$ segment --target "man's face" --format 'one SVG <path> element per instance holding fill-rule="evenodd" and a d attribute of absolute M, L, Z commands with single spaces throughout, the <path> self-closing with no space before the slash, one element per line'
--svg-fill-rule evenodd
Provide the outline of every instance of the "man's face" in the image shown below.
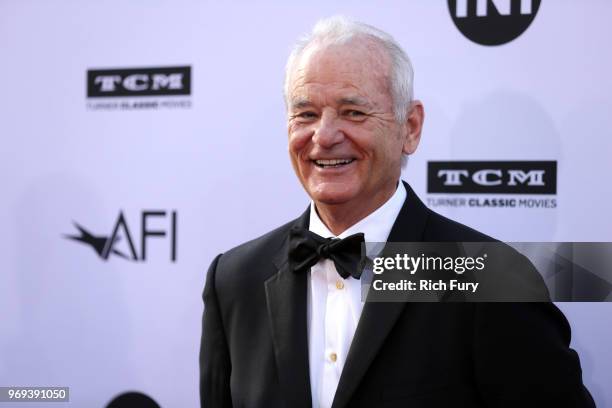
<path fill-rule="evenodd" d="M 383 203 L 393 192 L 401 171 L 401 159 L 407 135 L 407 126 L 396 122 L 393 110 L 393 103 L 389 87 L 389 58 L 369 41 L 352 41 L 345 45 L 333 46 L 320 49 L 315 46 L 307 48 L 298 59 L 289 74 L 288 99 L 288 126 L 290 158 L 295 171 L 302 184 L 315 203 L 332 204 L 346 204 L 367 207 L 374 202 Z"/>

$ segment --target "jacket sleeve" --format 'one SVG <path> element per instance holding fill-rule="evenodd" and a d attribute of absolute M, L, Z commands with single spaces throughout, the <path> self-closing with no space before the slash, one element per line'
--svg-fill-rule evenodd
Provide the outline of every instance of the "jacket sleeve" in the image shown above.
<path fill-rule="evenodd" d="M 545 302 L 537 303 L 489 303 L 475 304 L 475 332 L 473 348 L 476 380 L 486 407 L 523 407 L 588 408 L 595 407 L 593 399 L 583 384 L 580 363 L 577 353 L 569 347 L 571 338 L 570 327 L 565 317 L 554 304 Z"/>
<path fill-rule="evenodd" d="M 200 370 L 200 399 L 202 408 L 221 408 L 232 407 L 230 386 L 231 364 L 227 341 L 222 322 L 221 313 L 215 287 L 216 268 L 221 255 L 218 255 L 213 261 L 208 271 L 203 295 L 204 309 L 203 315 L 201 343 L 199 360 Z"/>

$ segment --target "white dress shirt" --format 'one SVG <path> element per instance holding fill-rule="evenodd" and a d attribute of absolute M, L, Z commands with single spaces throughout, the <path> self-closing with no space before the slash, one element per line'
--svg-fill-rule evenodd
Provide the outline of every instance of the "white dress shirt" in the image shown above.
<path fill-rule="evenodd" d="M 337 272 L 333 261 L 324 258 L 311 268 L 308 281 L 308 324 L 309 368 L 313 408 L 327 408 L 331 407 L 338 384 L 363 307 L 360 282 L 352 277 L 344 279 Z M 403 183 L 399 182 L 395 193 L 389 200 L 375 211 L 339 235 L 340 239 L 359 232 L 364 233 L 366 242 L 386 242 L 392 227 L 404 203 L 407 193 Z M 335 237 L 321 220 L 316 212 L 315 204 L 311 201 L 309 230 L 325 238 Z"/>

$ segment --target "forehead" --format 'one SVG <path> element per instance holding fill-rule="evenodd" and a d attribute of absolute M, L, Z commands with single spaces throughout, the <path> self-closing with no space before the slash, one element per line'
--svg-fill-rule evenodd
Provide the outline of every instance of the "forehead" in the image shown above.
<path fill-rule="evenodd" d="M 336 98 L 359 96 L 371 99 L 390 99 L 389 80 L 390 65 L 389 58 L 379 45 L 367 40 L 354 40 L 345 44 L 324 46 L 316 45 L 309 45 L 295 61 L 290 72 L 288 92 L 290 100 L 307 98 L 314 94 L 332 94 Z"/>

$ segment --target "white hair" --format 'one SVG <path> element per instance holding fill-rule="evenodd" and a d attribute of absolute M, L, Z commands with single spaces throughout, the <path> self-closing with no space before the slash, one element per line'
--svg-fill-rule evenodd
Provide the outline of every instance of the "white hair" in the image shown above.
<path fill-rule="evenodd" d="M 320 46 L 339 45 L 345 44 L 357 37 L 364 37 L 374 40 L 386 53 L 390 60 L 389 84 L 393 101 L 394 114 L 398 123 L 403 123 L 410 108 L 413 98 L 413 68 L 408 56 L 397 42 L 388 34 L 374 27 L 364 23 L 353 21 L 341 15 L 318 20 L 311 32 L 299 39 L 294 46 L 288 59 L 285 71 L 284 94 L 287 106 L 289 106 L 289 78 L 293 65 L 302 52 L 311 44 L 315 43 Z"/>

